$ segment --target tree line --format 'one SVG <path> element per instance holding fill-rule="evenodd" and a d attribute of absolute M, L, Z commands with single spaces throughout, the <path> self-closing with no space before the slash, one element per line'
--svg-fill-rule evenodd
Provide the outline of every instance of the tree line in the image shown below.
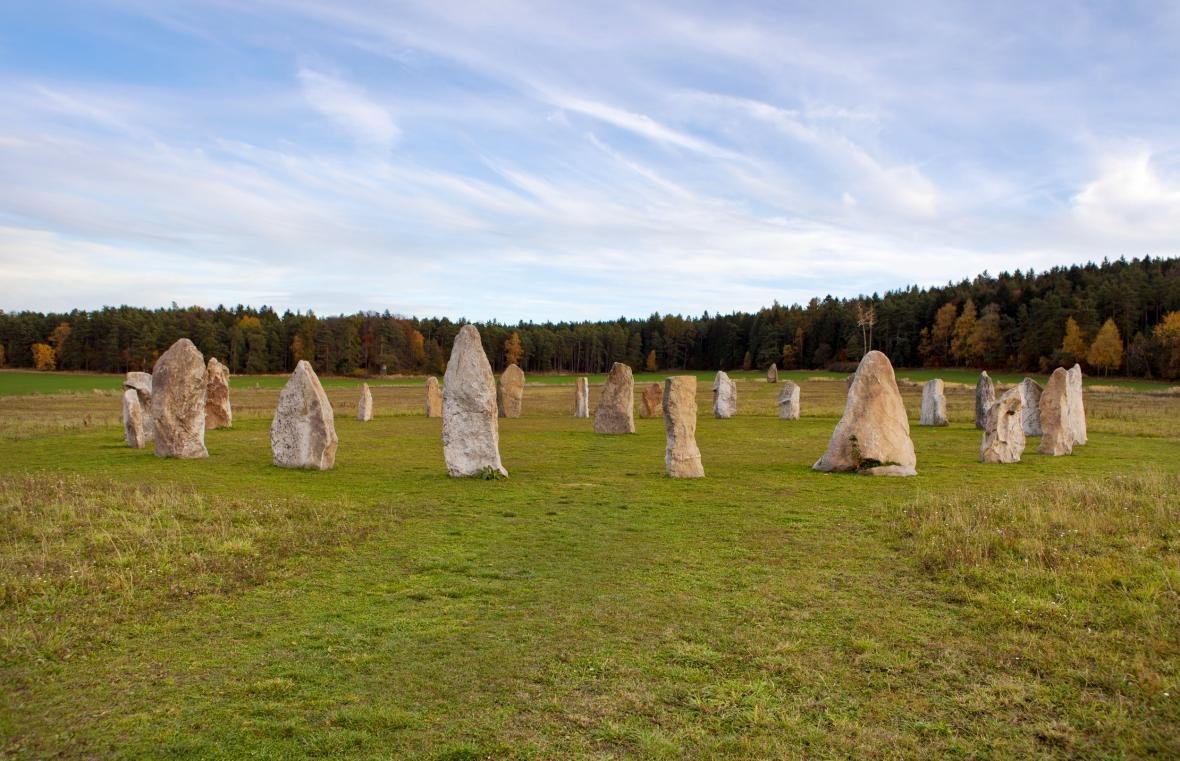
<path fill-rule="evenodd" d="M 768 367 L 849 369 L 869 347 L 885 352 L 896 366 L 963 366 L 1043 372 L 1078 361 L 1093 372 L 1169 378 L 1180 378 L 1180 258 L 1145 258 L 991 275 L 931 288 L 912 287 L 855 299 L 815 298 L 805 305 L 771 305 L 758 311 L 692 316 L 654 314 L 647 318 L 591 322 L 477 323 L 494 370 L 516 361 L 526 372 L 602 373 L 616 360 L 646 370 L 705 370 Z M 0 312 L 0 366 L 107 372 L 151 369 L 157 357 L 179 337 L 189 337 L 205 355 L 221 358 L 235 374 L 287 372 L 305 358 L 322 374 L 443 373 L 454 337 L 465 320 L 407 317 L 390 311 L 328 316 L 258 307 L 179 307 L 149 309 L 125 306 L 57 313 Z"/>

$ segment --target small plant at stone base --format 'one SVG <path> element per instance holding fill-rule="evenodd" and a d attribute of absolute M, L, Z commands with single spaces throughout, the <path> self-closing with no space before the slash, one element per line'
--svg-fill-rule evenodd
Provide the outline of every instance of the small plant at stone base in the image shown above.
<path fill-rule="evenodd" d="M 477 477 L 482 480 L 491 481 L 506 480 L 507 476 L 495 468 L 489 466 L 482 469 L 482 470 Z"/>

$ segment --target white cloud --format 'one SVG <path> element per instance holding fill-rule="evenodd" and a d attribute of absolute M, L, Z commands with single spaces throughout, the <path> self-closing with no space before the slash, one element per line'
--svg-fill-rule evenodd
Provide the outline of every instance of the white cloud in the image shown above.
<path fill-rule="evenodd" d="M 310 105 L 360 142 L 387 148 L 391 146 L 399 139 L 401 131 L 389 112 L 366 94 L 363 89 L 336 77 L 304 67 L 298 73 L 304 95 Z"/>
<path fill-rule="evenodd" d="M 1085 229 L 1111 237 L 1142 241 L 1165 241 L 1174 247 L 1180 245 L 1180 177 L 1162 177 L 1154 168 L 1152 154 L 1144 149 L 1132 154 L 1105 157 L 1100 162 L 1100 174 L 1072 198 L 1072 214 Z"/>

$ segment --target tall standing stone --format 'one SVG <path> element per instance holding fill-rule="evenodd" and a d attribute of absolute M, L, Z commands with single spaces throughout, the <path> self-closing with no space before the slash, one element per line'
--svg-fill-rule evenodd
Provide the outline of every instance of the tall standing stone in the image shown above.
<path fill-rule="evenodd" d="M 270 438 L 274 465 L 281 467 L 326 470 L 333 467 L 338 441 L 334 426 L 334 415 L 331 405 L 317 376 L 309 362 L 300 360 L 281 392 L 270 430 Z"/>
<path fill-rule="evenodd" d="M 798 420 L 800 417 L 800 388 L 794 381 L 785 381 L 778 397 L 778 419 L 793 420 Z"/>
<path fill-rule="evenodd" d="M 853 378 L 846 400 L 845 410 L 833 433 L 826 451 L 812 468 L 818 471 L 853 471 L 868 475 L 909 476 L 916 475 L 916 457 L 910 434 L 908 420 L 891 363 L 883 353 L 873 350 L 863 357 Z"/>
<path fill-rule="evenodd" d="M 133 448 L 142 449 L 146 444 L 144 421 L 146 414 L 135 389 L 128 388 L 124 390 L 122 400 L 122 416 L 126 443 Z"/>
<path fill-rule="evenodd" d="M 161 457 L 173 457 L 185 459 L 205 458 L 209 455 L 204 443 L 207 382 L 206 365 L 201 353 L 189 339 L 183 338 L 173 344 L 156 362 L 152 375 L 151 417 L 154 428 L 155 454 Z"/>
<path fill-rule="evenodd" d="M 125 436 L 128 444 L 137 448 L 143 448 L 148 443 L 154 442 L 154 426 L 152 420 L 151 404 L 152 394 L 152 377 L 150 373 L 137 371 L 127 372 L 123 382 L 124 394 L 124 418 Z M 133 433 L 127 429 L 129 422 L 129 413 L 126 396 L 128 390 L 135 392 L 140 409 L 137 427 Z M 142 441 L 138 446 L 133 442 Z"/>
<path fill-rule="evenodd" d="M 442 434 L 444 454 L 448 475 L 455 477 L 494 475 L 508 476 L 508 472 L 502 465 L 498 448 L 497 392 L 494 377 L 476 328 L 471 323 L 462 327 L 456 337 L 444 376 L 443 413 Z"/>
<path fill-rule="evenodd" d="M 211 357 L 206 365 L 207 381 L 207 386 L 205 410 L 205 429 L 210 430 L 232 426 L 232 409 L 229 398 L 229 371 L 227 367 L 216 359 Z"/>
<path fill-rule="evenodd" d="M 507 418 L 519 418 L 521 414 L 525 377 L 523 371 L 515 364 L 510 364 L 504 371 L 500 378 L 498 393 L 499 416 Z"/>
<path fill-rule="evenodd" d="M 1068 389 L 1069 413 L 1071 429 L 1073 433 L 1075 445 L 1085 445 L 1088 441 L 1086 418 L 1083 397 L 1083 376 L 1080 364 L 1076 364 L 1067 371 Z"/>
<path fill-rule="evenodd" d="M 594 413 L 593 428 L 596 433 L 605 434 L 622 434 L 635 433 L 634 416 L 634 383 L 631 367 L 615 361 L 611 369 Z"/>
<path fill-rule="evenodd" d="M 996 400 L 994 383 L 986 371 L 982 371 L 977 382 L 975 404 L 975 425 L 977 429 L 984 429 L 988 412 Z"/>
<path fill-rule="evenodd" d="M 438 380 L 435 376 L 430 376 L 426 379 L 425 388 L 425 415 L 429 418 L 441 418 L 443 414 L 443 397 Z"/>
<path fill-rule="evenodd" d="M 1022 380 L 1018 387 L 1020 389 L 1022 405 L 1022 426 L 1025 436 L 1042 436 L 1042 430 L 1040 419 L 1040 409 L 1039 405 L 1042 392 L 1041 386 L 1033 379 L 1027 377 Z"/>
<path fill-rule="evenodd" d="M 575 387 L 574 406 L 574 418 L 589 418 L 589 386 L 587 377 L 580 377 L 576 379 Z"/>
<path fill-rule="evenodd" d="M 944 382 L 940 379 L 933 379 L 924 384 L 921 405 L 919 424 L 926 426 L 948 426 L 944 388 Z"/>
<path fill-rule="evenodd" d="M 664 385 L 661 402 L 666 431 L 666 445 L 665 462 L 667 475 L 676 478 L 697 478 L 705 476 L 700 453 L 695 438 L 697 416 L 696 401 L 696 376 L 676 376 L 667 378 Z"/>
<path fill-rule="evenodd" d="M 357 407 L 357 420 L 363 422 L 371 421 L 373 418 L 373 400 L 370 388 L 367 383 L 363 383 L 361 389 Z"/>
<path fill-rule="evenodd" d="M 767 383 L 778 383 L 778 369 L 776 364 L 772 363 L 769 367 L 767 371 Z"/>
<path fill-rule="evenodd" d="M 1068 372 L 1059 366 L 1052 374 L 1040 397 L 1039 406 L 1039 414 L 1042 436 L 1037 452 L 1054 456 L 1071 455 L 1074 442 L 1074 432 L 1071 425 L 1068 394 Z"/>
<path fill-rule="evenodd" d="M 1022 421 L 1023 397 L 1020 385 L 1006 391 L 989 410 L 986 420 L 980 448 L 979 461 L 983 463 L 1014 463 L 1020 461 L 1026 442 Z"/>
<path fill-rule="evenodd" d="M 642 418 L 653 418 L 662 414 L 663 398 L 663 386 L 658 383 L 653 383 L 645 387 L 641 395 L 640 412 Z"/>
<path fill-rule="evenodd" d="M 726 419 L 730 418 L 737 413 L 737 392 L 736 383 L 723 371 L 718 371 L 715 377 L 713 385 L 713 410 L 715 418 Z"/>

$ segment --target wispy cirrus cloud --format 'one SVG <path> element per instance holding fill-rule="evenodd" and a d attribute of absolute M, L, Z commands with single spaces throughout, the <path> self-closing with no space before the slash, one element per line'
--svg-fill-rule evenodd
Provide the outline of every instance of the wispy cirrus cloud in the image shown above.
<path fill-rule="evenodd" d="M 313 108 L 360 142 L 380 147 L 390 147 L 398 140 L 401 132 L 389 111 L 369 97 L 363 89 L 338 77 L 303 66 L 298 72 L 303 94 Z"/>

